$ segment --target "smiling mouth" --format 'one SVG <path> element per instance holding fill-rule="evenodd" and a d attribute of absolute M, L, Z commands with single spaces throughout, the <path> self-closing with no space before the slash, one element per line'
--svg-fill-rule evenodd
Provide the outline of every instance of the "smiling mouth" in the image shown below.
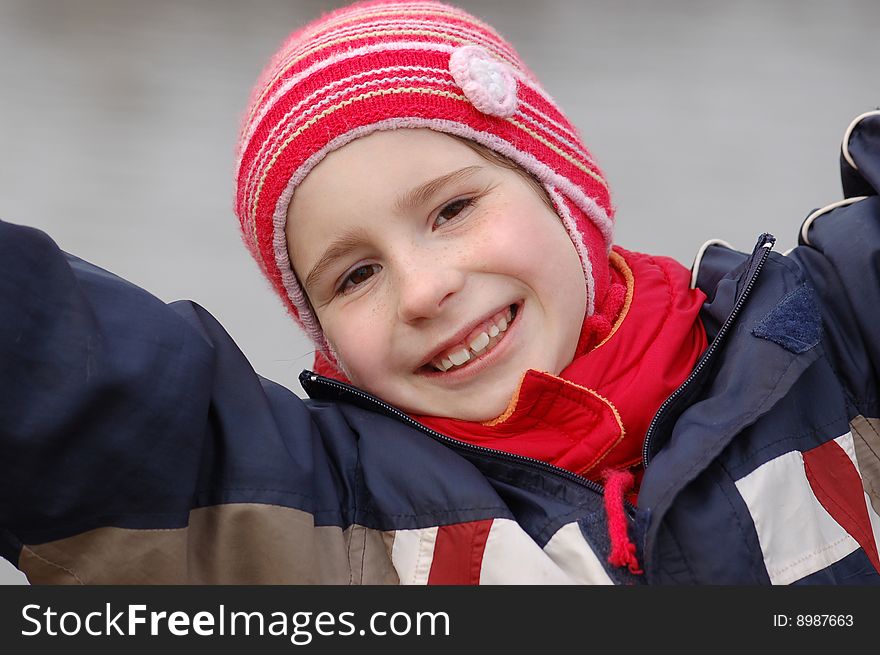
<path fill-rule="evenodd" d="M 513 304 L 493 316 L 484 323 L 473 330 L 462 343 L 453 346 L 433 359 L 430 363 L 423 367 L 426 371 L 434 373 L 443 373 L 464 367 L 473 361 L 489 353 L 505 336 L 506 331 L 516 318 L 519 308 L 518 304 Z"/>

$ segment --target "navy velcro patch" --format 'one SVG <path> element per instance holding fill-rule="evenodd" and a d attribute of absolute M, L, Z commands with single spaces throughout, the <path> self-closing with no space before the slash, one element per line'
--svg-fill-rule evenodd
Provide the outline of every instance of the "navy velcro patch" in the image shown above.
<path fill-rule="evenodd" d="M 813 289 L 805 285 L 791 292 L 754 327 L 751 334 L 771 341 L 796 354 L 802 353 L 813 347 L 820 341 L 822 329 L 821 320 Z"/>

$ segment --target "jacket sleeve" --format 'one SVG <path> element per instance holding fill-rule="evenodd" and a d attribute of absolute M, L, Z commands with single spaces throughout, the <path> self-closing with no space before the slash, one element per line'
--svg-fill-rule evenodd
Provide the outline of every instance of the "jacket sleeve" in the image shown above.
<path fill-rule="evenodd" d="M 878 392 L 880 377 L 880 197 L 880 110 L 868 112 L 856 118 L 845 132 L 840 157 L 844 199 L 810 213 L 802 226 L 798 246 L 790 254 L 804 270 L 820 301 L 826 347 L 859 412 L 868 417 L 880 417 L 880 398 Z"/>
<path fill-rule="evenodd" d="M 356 452 L 327 442 L 327 433 L 340 442 L 352 436 L 338 413 L 327 407 L 317 417 L 297 395 L 256 375 L 230 337 L 205 310 L 191 302 L 167 304 L 118 277 L 61 251 L 49 237 L 34 229 L 0 222 L 0 527 L 0 553 L 25 572 L 31 582 L 72 583 L 321 582 L 350 580 L 341 527 L 347 484 L 341 472 L 353 470 Z"/>

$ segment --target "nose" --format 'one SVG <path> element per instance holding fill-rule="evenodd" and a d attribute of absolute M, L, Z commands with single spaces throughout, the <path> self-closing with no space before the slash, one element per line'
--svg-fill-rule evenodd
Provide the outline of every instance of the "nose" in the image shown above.
<path fill-rule="evenodd" d="M 396 278 L 398 293 L 398 317 L 402 322 L 411 323 L 424 319 L 434 318 L 442 312 L 446 302 L 464 287 L 465 273 L 447 253 L 430 252 L 412 249 L 400 263 Z"/>

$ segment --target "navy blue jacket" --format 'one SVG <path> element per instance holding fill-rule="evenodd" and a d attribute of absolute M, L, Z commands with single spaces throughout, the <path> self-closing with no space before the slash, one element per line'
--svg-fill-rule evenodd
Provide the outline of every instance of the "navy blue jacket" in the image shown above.
<path fill-rule="evenodd" d="M 751 255 L 713 244 L 701 251 L 693 277 L 708 298 L 701 314 L 711 344 L 686 382 L 660 408 L 647 435 L 638 508 L 628 507 L 629 530 L 645 572 L 639 576 L 607 564 L 609 545 L 601 486 L 545 463 L 464 444 L 433 432 L 363 391 L 305 372 L 301 379 L 310 401 L 256 375 L 233 341 L 211 315 L 193 302 L 164 303 L 113 275 L 62 251 L 38 230 L 0 222 L 0 551 L 35 583 L 448 583 L 859 584 L 880 582 L 880 392 L 880 111 L 857 118 L 844 140 L 841 160 L 846 201 L 812 213 L 803 226 L 799 246 L 785 255 L 772 252 L 773 238 L 763 234 Z"/>

